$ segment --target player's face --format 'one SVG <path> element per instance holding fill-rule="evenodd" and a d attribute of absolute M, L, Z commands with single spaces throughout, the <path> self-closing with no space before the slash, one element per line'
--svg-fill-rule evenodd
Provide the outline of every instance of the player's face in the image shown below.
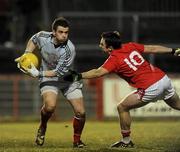
<path fill-rule="evenodd" d="M 69 27 L 66 27 L 58 26 L 56 31 L 53 31 L 53 35 L 54 35 L 57 42 L 58 43 L 63 43 L 68 39 Z"/>
<path fill-rule="evenodd" d="M 101 38 L 99 46 L 102 50 L 103 51 L 106 53 L 109 53 L 109 50 L 106 46 L 105 40 L 102 38 Z"/>

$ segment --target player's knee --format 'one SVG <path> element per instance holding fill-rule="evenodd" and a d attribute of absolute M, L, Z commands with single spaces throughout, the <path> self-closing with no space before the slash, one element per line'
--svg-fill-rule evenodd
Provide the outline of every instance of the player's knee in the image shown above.
<path fill-rule="evenodd" d="M 75 112 L 75 116 L 78 118 L 85 118 L 86 116 L 85 111 L 81 112 Z"/>
<path fill-rule="evenodd" d="M 44 107 L 46 112 L 51 113 L 53 113 L 55 110 L 56 106 L 54 105 L 49 105 Z"/>
<path fill-rule="evenodd" d="M 129 110 L 128 107 L 121 103 L 120 102 L 117 106 L 118 113 L 119 112 L 123 112 Z"/>

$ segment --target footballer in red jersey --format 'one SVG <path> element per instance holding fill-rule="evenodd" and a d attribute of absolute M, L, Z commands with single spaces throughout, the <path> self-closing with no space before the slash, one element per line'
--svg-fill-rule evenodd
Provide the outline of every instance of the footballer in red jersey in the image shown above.
<path fill-rule="evenodd" d="M 115 31 L 110 32 L 106 32 L 102 33 L 100 42 L 99 46 L 104 52 L 109 54 L 108 58 L 103 65 L 96 69 L 93 69 L 86 72 L 80 73 L 75 72 L 77 71 L 72 71 L 70 75 L 65 78 L 72 81 L 76 81 L 82 79 L 87 79 L 99 77 L 110 73 L 114 73 L 128 82 L 132 86 L 138 90 L 133 92 L 120 101 L 117 107 L 119 116 L 122 138 L 117 142 L 111 145 L 111 147 L 133 147 L 134 145 L 130 137 L 131 117 L 129 111 L 132 109 L 141 107 L 151 102 L 154 102 L 158 100 L 163 100 L 171 107 L 177 110 L 180 110 L 180 99 L 173 86 L 172 85 L 171 81 L 167 75 L 163 71 L 156 67 L 152 65 L 143 58 L 142 53 L 169 53 L 178 56 L 180 55 L 180 48 L 171 48 L 158 45 L 145 45 L 132 42 L 124 44 L 121 44 L 121 38 L 119 32 Z"/>
<path fill-rule="evenodd" d="M 140 88 L 145 89 L 149 87 L 150 85 L 159 80 L 165 75 L 165 73 L 156 67 L 155 67 L 148 62 L 143 58 L 141 54 L 144 50 L 144 45 L 139 44 L 130 42 L 131 43 L 123 44 L 121 48 L 115 50 L 109 53 L 110 55 L 109 57 L 103 65 L 102 67 L 110 72 L 114 72 L 115 73 L 124 79 L 132 86 L 136 88 Z"/>

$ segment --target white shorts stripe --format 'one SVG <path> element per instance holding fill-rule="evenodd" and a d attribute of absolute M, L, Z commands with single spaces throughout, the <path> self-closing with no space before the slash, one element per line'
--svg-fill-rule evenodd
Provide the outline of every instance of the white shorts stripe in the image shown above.
<path fill-rule="evenodd" d="M 172 85 L 171 81 L 166 74 L 164 77 L 146 89 L 144 91 L 144 95 L 139 97 L 141 98 L 140 99 L 145 102 L 156 102 L 158 100 L 166 100 L 173 96 L 175 92 L 175 91 Z"/>

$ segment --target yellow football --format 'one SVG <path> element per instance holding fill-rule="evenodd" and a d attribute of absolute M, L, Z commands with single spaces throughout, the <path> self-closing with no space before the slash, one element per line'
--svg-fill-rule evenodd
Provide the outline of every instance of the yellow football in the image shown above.
<path fill-rule="evenodd" d="M 24 69 L 24 70 L 28 70 L 26 69 L 31 68 L 31 64 L 33 64 L 37 69 L 39 66 L 39 60 L 37 56 L 33 53 L 26 53 L 24 54 L 18 58 L 14 60 L 19 63 L 20 67 Z"/>

